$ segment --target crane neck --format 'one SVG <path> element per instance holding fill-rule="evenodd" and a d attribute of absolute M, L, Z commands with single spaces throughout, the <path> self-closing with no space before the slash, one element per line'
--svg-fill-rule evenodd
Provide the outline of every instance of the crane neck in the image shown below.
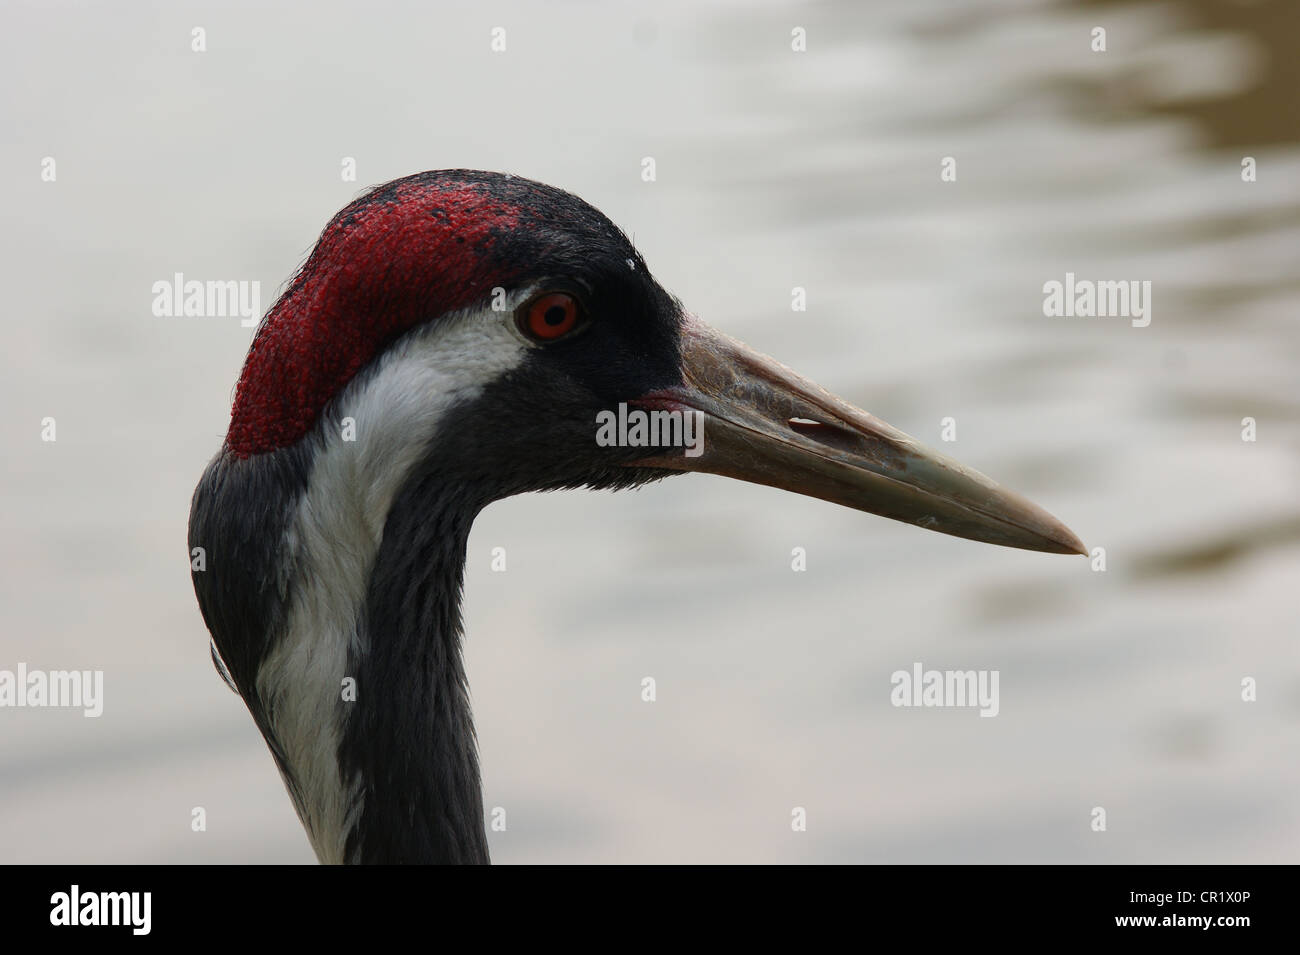
<path fill-rule="evenodd" d="M 462 655 L 461 595 L 468 535 L 483 502 L 468 491 L 474 483 L 429 469 L 377 471 L 368 463 L 357 470 L 330 451 L 318 458 L 311 477 L 286 501 L 285 552 L 272 558 L 252 545 L 266 533 L 253 516 L 232 529 L 229 516 L 252 496 L 242 482 L 247 462 L 219 462 L 191 532 L 192 541 L 210 537 L 204 527 L 220 527 L 229 542 L 219 573 L 195 575 L 217 649 L 267 741 L 319 859 L 327 863 L 486 863 L 488 859 L 476 744 Z"/>
<path fill-rule="evenodd" d="M 468 537 L 478 506 L 449 486 L 429 487 L 417 480 L 408 482 L 391 507 L 368 581 L 348 666 L 356 678 L 356 695 L 345 720 L 338 752 L 341 779 L 351 792 L 344 857 L 351 862 L 488 863 L 476 739 L 462 654 L 461 598 Z"/>

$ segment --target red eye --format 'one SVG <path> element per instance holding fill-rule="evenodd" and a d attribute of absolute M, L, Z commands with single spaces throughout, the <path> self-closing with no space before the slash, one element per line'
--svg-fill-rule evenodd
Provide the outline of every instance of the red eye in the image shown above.
<path fill-rule="evenodd" d="M 533 338 L 544 341 L 555 340 L 571 332 L 579 323 L 579 310 L 577 301 L 571 295 L 561 292 L 544 294 L 526 305 L 522 323 L 524 330 Z"/>

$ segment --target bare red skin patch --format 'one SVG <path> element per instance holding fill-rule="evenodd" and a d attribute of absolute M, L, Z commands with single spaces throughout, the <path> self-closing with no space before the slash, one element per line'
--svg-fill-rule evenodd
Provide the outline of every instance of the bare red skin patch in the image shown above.
<path fill-rule="evenodd" d="M 252 345 L 237 386 L 226 446 L 241 459 L 292 445 L 309 433 L 332 397 L 393 340 L 417 325 L 488 295 L 493 285 L 510 280 L 490 253 L 499 235 L 520 225 L 520 210 L 491 195 L 481 183 L 451 180 L 430 183 L 408 182 L 383 188 L 343 209 L 327 226 L 305 265 L 272 309 Z"/>

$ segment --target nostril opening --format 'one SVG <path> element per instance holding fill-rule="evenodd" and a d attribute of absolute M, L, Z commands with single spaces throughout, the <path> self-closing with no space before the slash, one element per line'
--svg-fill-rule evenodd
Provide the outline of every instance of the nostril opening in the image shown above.
<path fill-rule="evenodd" d="M 788 426 L 797 433 L 829 447 L 841 450 L 855 450 L 861 445 L 861 437 L 854 432 L 842 427 L 802 417 L 788 418 Z"/>

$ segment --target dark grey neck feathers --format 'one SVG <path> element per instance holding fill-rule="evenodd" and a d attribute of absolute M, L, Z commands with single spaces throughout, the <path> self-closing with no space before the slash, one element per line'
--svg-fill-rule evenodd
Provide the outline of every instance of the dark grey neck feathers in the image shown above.
<path fill-rule="evenodd" d="M 460 602 L 468 532 L 481 504 L 429 471 L 418 471 L 403 485 L 390 510 L 357 618 L 359 652 L 349 653 L 347 674 L 356 680 L 355 702 L 340 701 L 339 777 L 349 798 L 344 861 L 356 863 L 488 863 L 476 746 L 461 652 Z M 293 449 L 243 460 L 219 454 L 199 483 L 191 516 L 190 545 L 207 551 L 207 571 L 193 573 L 196 592 L 215 648 L 263 734 L 305 824 L 311 825 L 305 805 L 322 795 L 305 792 L 305 774 L 290 763 L 257 684 L 260 666 L 286 636 L 295 588 L 305 585 L 293 573 L 293 556 L 283 550 L 310 469 L 309 452 Z"/>
<path fill-rule="evenodd" d="M 344 779 L 360 778 L 362 812 L 347 837 L 346 857 L 350 862 L 429 863 L 488 863 L 475 735 L 462 657 L 461 596 L 468 534 L 479 507 L 427 476 L 408 482 L 391 509 L 367 590 L 361 624 L 366 651 L 349 660 L 357 678 L 358 695 L 347 722 L 339 753 Z"/>

